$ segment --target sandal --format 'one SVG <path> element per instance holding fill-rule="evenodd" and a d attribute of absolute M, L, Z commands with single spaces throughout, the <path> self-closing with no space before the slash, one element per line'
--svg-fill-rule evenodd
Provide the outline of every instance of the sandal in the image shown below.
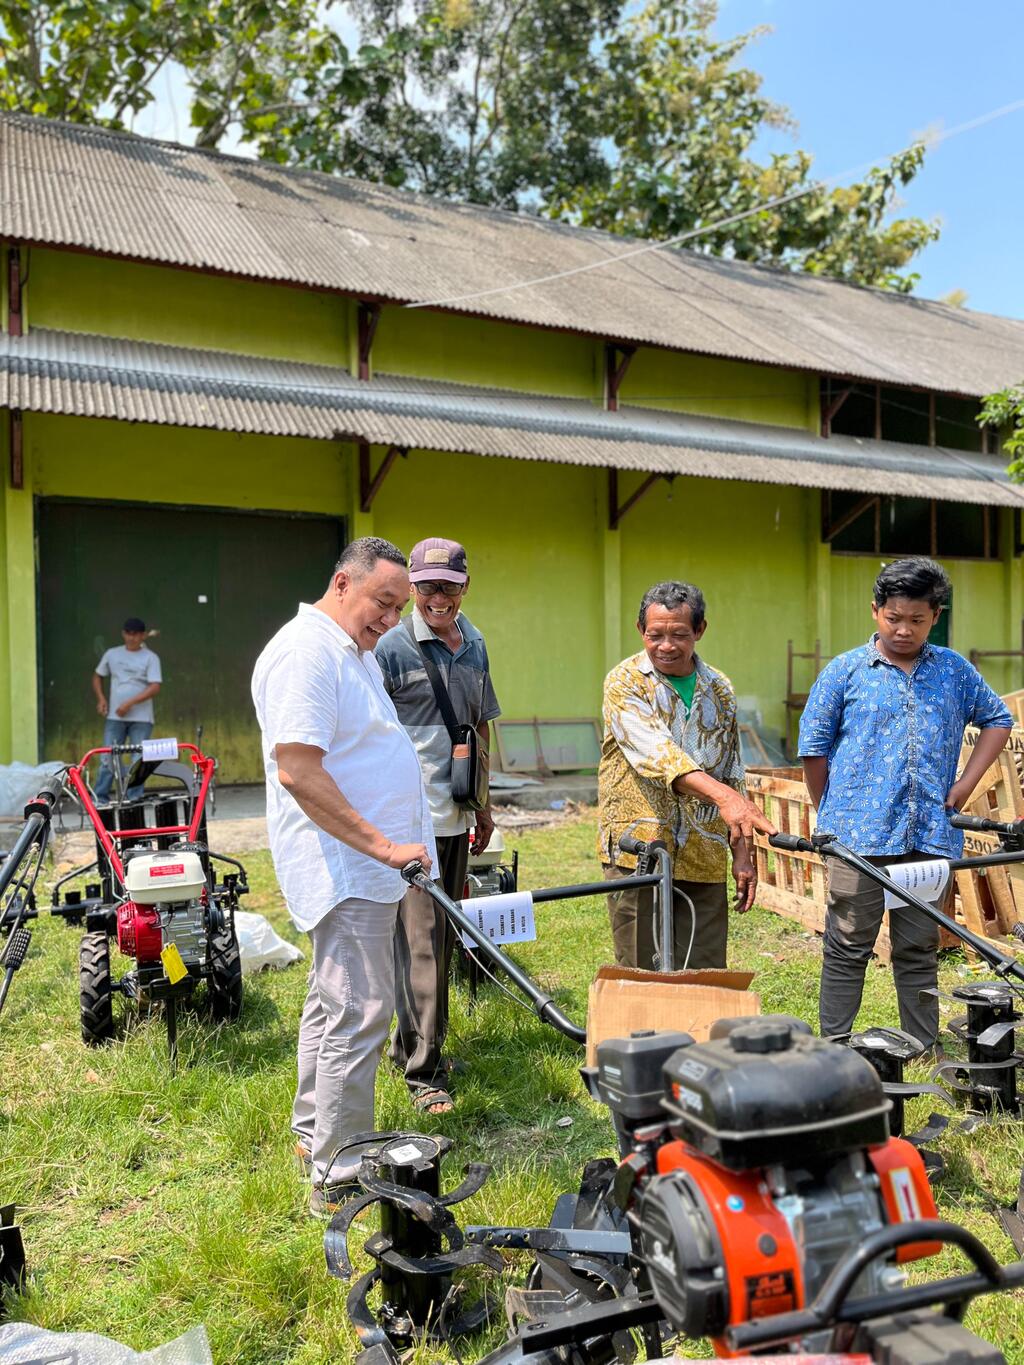
<path fill-rule="evenodd" d="M 454 1108 L 454 1103 L 449 1092 L 440 1087 L 430 1087 L 415 1091 L 412 1095 L 413 1106 L 416 1111 L 433 1115 L 438 1115 L 451 1112 Z"/>

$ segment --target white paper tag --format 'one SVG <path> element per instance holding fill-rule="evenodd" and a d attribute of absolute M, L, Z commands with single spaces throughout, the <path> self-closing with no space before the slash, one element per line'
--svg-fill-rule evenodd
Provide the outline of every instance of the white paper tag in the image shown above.
<path fill-rule="evenodd" d="M 176 760 L 179 755 L 178 742 L 176 738 L 160 738 L 142 740 L 142 760 L 148 762 L 156 762 L 168 760 Z"/>
<path fill-rule="evenodd" d="M 415 1145 L 410 1143 L 399 1147 L 395 1147 L 388 1149 L 388 1156 L 399 1164 L 408 1164 L 419 1159 L 422 1155 L 420 1148 Z"/>
<path fill-rule="evenodd" d="M 531 941 L 536 940 L 536 932 L 532 896 L 528 890 L 485 897 L 471 898 L 460 901 L 461 908 L 466 916 L 479 927 L 484 935 L 491 941 L 498 944 Z M 463 931 L 463 940 L 467 947 L 473 948 L 475 942 Z"/>
<path fill-rule="evenodd" d="M 931 859 L 890 865 L 884 868 L 886 875 L 900 886 L 923 900 L 936 903 L 945 891 L 950 875 L 949 861 L 944 859 Z M 887 889 L 884 896 L 885 909 L 908 904 L 903 898 Z"/>

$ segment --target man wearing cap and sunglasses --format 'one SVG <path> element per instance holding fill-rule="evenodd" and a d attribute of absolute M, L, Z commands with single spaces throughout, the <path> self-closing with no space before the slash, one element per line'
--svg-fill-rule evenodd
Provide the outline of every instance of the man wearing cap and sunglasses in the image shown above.
<path fill-rule="evenodd" d="M 146 646 L 147 627 L 139 617 L 128 617 L 122 628 L 123 645 L 106 650 L 92 675 L 92 686 L 98 713 L 105 718 L 103 746 L 140 743 L 151 736 L 154 724 L 153 698 L 160 692 L 162 677 L 159 657 Z M 100 771 L 95 788 L 96 801 L 100 804 L 109 802 L 113 779 L 111 755 L 102 755 Z M 128 800 L 142 795 L 142 786 L 128 789 L 125 795 Z M 102 680 L 110 677 L 110 702 L 104 694 Z"/>
<path fill-rule="evenodd" d="M 488 808 L 472 811 L 455 803 L 452 792 L 453 721 L 476 730 L 481 764 L 487 765 L 490 720 L 501 714 L 489 674 L 489 662 L 484 638 L 459 609 L 470 582 L 465 548 L 453 540 L 431 537 L 418 543 L 410 553 L 409 576 L 414 592 L 413 612 L 385 635 L 375 650 L 386 688 L 419 755 L 429 802 L 439 861 L 438 879 L 452 899 L 463 897 L 469 850 L 469 828 L 475 823 L 473 850 L 482 852 L 490 840 L 494 825 Z M 417 1109 L 437 1114 L 452 1109 L 449 1078 L 442 1052 L 448 1025 L 448 978 L 455 937 L 447 918 L 425 893 L 414 888 L 407 891 L 401 903 L 395 941 L 397 1026 L 392 1040 L 391 1058 L 403 1070 Z"/>

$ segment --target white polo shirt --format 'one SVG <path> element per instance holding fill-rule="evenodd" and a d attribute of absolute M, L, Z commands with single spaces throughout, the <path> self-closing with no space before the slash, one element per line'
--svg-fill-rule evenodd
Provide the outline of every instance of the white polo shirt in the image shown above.
<path fill-rule="evenodd" d="M 309 930 L 333 907 L 349 897 L 390 904 L 398 902 L 407 888 L 398 871 L 344 844 L 316 826 L 279 782 L 275 746 L 298 742 L 324 750 L 324 767 L 354 809 L 395 843 L 423 842 L 436 862 L 436 852 L 418 756 L 384 688 L 380 669 L 372 652 L 360 650 L 348 634 L 320 608 L 301 603 L 298 614 L 273 637 L 257 660 L 252 680 L 252 694 L 261 731 L 267 787 L 267 815 L 269 842 L 277 878 L 292 918 L 299 929 Z"/>

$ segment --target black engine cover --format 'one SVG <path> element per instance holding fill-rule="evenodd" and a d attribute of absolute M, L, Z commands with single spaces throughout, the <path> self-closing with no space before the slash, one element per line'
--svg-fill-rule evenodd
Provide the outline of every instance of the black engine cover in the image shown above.
<path fill-rule="evenodd" d="M 665 1106 L 672 1118 L 673 1134 L 729 1169 L 747 1170 L 773 1164 L 813 1166 L 818 1160 L 887 1141 L 889 1105 L 874 1067 L 850 1049 L 795 1031 L 788 1021 L 767 1016 L 733 1029 L 728 1036 L 677 1052 L 665 1063 Z"/>

